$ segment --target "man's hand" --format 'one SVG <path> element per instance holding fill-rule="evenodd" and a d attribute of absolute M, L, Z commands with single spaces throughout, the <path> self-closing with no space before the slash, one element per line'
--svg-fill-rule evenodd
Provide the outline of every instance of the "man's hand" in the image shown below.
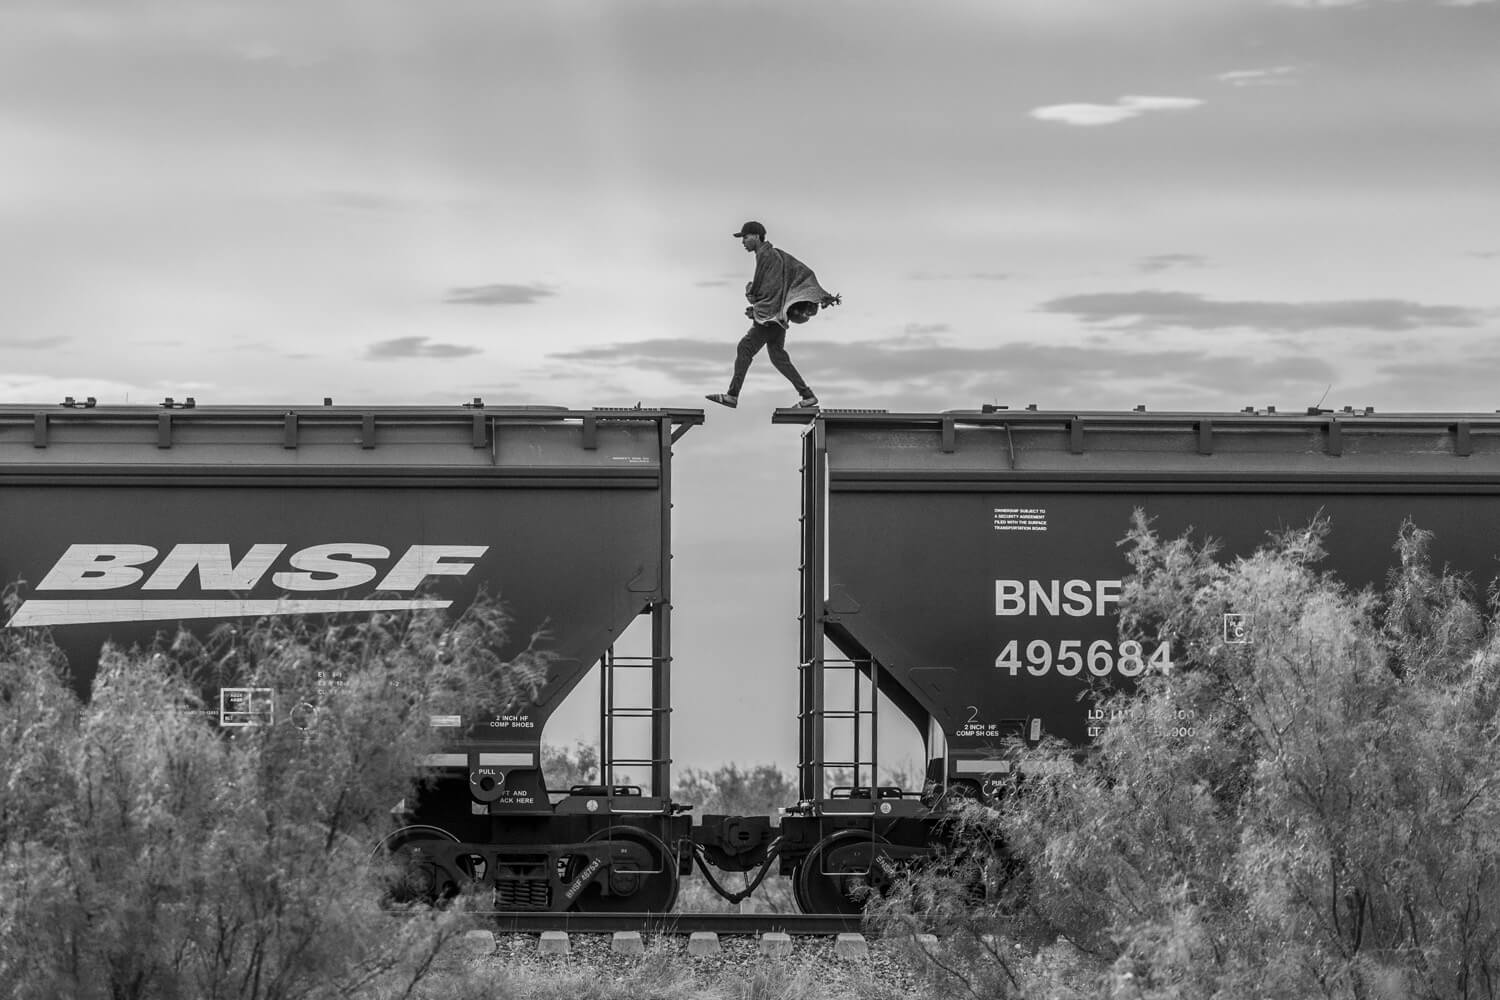
<path fill-rule="evenodd" d="M 820 306 L 825 308 L 841 304 L 842 299 L 840 294 L 830 294 L 824 296 L 820 302 Z"/>
<path fill-rule="evenodd" d="M 752 319 L 754 318 L 753 307 L 748 305 L 745 309 L 745 316 Z"/>

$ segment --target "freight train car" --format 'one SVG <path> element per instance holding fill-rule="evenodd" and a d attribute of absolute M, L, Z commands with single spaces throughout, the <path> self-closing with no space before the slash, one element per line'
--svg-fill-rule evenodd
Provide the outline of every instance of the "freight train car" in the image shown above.
<path fill-rule="evenodd" d="M 202 407 L 168 400 L 159 407 L 91 405 L 70 400 L 56 407 L 0 406 L 0 580 L 22 582 L 8 627 L 48 627 L 70 658 L 77 686 L 86 695 L 102 642 L 148 643 L 156 633 L 275 615 L 465 606 L 481 587 L 501 597 L 514 617 L 517 642 L 545 623 L 555 661 L 534 700 L 503 713 L 436 719 L 452 736 L 446 752 L 429 761 L 440 780 L 414 803 L 386 847 L 409 856 L 414 888 L 434 895 L 475 878 L 490 885 L 504 908 L 667 910 L 675 898 L 689 820 L 669 800 L 671 455 L 673 442 L 703 419 L 702 410 L 455 406 L 451 407 Z M 606 674 L 600 720 L 604 743 L 604 783 L 554 800 L 543 781 L 539 751 L 544 725 L 561 701 L 597 663 Z M 614 705 L 610 673 L 630 666 L 649 674 L 649 705 Z M 651 750 L 646 758 L 622 761 L 611 738 L 623 718 L 646 720 Z M 617 637 L 642 615 L 650 618 L 651 653 L 626 665 L 611 655 Z M 260 710 L 257 691 L 236 691 L 224 703 L 242 721 Z M 649 774 L 649 790 L 615 785 L 613 768 L 624 764 Z"/>
<path fill-rule="evenodd" d="M 1395 563 L 1394 542 L 1405 519 L 1434 532 L 1433 560 L 1467 574 L 1481 592 L 1496 575 L 1500 547 L 1500 419 L 1492 414 L 1378 414 L 1370 410 L 1214 413 L 1063 413 L 988 408 L 938 413 L 779 410 L 774 422 L 803 424 L 801 608 L 800 803 L 781 823 L 782 870 L 795 874 L 800 906 L 822 912 L 856 910 L 866 890 L 927 853 L 937 813 L 933 794 L 979 796 L 1011 767 L 1005 746 L 1052 736 L 1084 746 L 1099 730 L 1098 711 L 1084 694 L 1101 679 L 1128 685 L 1145 670 L 1170 668 L 1175 654 L 1168 641 L 1120 634 L 1116 614 L 1127 561 L 1120 545 L 1138 508 L 1166 538 L 1189 532 L 1220 540 L 1225 557 L 1253 552 L 1274 530 L 1305 527 L 1320 514 L 1330 520 L 1327 566 L 1353 587 L 1381 583 Z M 929 794 L 880 787 L 875 779 L 883 702 L 906 717 L 922 734 L 928 758 Z M 833 767 L 855 776 L 842 788 L 825 787 Z M 1232 616 L 1225 621 L 1227 641 L 1239 639 Z"/>

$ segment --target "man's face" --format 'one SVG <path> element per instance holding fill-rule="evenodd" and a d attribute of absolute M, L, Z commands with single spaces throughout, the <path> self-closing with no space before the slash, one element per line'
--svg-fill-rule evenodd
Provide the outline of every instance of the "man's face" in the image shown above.
<path fill-rule="evenodd" d="M 759 235 L 752 233 L 746 233 L 741 239 L 742 245 L 747 252 L 754 252 L 761 245 L 762 239 Z"/>

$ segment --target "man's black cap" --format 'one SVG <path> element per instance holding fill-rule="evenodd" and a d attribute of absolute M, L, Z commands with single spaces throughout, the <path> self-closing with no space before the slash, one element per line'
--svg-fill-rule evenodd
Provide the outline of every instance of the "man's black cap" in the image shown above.
<path fill-rule="evenodd" d="M 766 228 L 760 223 L 756 221 L 747 221 L 741 226 L 740 231 L 733 234 L 736 238 L 741 238 L 747 235 L 754 234 L 764 239 L 767 234 Z"/>

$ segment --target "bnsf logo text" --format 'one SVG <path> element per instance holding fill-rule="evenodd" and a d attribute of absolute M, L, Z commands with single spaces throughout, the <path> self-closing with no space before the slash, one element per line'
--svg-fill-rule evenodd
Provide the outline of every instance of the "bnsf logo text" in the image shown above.
<path fill-rule="evenodd" d="M 488 545 L 411 545 L 396 559 L 388 547 L 371 543 L 343 542 L 307 546 L 286 556 L 284 568 L 276 568 L 288 547 L 285 543 L 256 543 L 236 561 L 228 543 L 186 543 L 173 546 L 164 556 L 155 547 L 139 544 L 72 544 L 36 586 L 36 592 L 101 592 L 138 588 L 138 596 L 115 595 L 89 599 L 34 599 L 26 601 L 8 623 L 13 626 L 161 620 L 448 607 L 452 601 L 432 599 L 304 599 L 299 594 L 348 590 L 374 583 L 375 592 L 398 593 L 415 591 L 427 578 L 467 575 Z M 266 580 L 289 595 L 270 599 L 166 598 L 165 593 L 183 588 L 196 573 L 199 591 L 247 592 Z"/>
<path fill-rule="evenodd" d="M 1119 604 L 1121 580 L 1016 580 L 997 579 L 995 589 L 996 616 L 1038 616 L 1042 615 L 1079 617 L 1110 614 L 1110 606 Z"/>

